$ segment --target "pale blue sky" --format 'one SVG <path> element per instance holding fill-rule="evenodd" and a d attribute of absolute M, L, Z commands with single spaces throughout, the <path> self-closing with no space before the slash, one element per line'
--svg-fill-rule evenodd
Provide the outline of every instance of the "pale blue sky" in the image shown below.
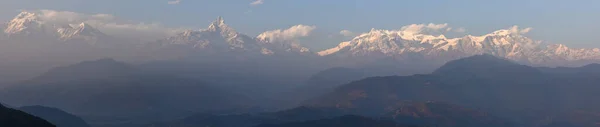
<path fill-rule="evenodd" d="M 223 16 L 229 25 L 246 34 L 255 35 L 267 30 L 282 29 L 298 24 L 315 25 L 318 30 L 316 34 L 322 34 L 322 38 L 329 34 L 333 34 L 345 29 L 355 32 L 366 32 L 372 28 L 385 29 L 398 29 L 404 25 L 426 23 L 447 23 L 453 27 L 463 27 L 467 29 L 467 33 L 477 35 L 488 33 L 498 29 L 507 28 L 513 25 L 518 25 L 522 27 L 532 27 L 533 31 L 527 34 L 532 38 L 557 43 L 562 43 L 574 47 L 600 47 L 600 38 L 596 36 L 600 27 L 600 1 L 596 0 L 504 0 L 500 1 L 482 0 L 263 0 L 264 4 L 252 6 L 253 0 L 182 0 L 178 5 L 167 4 L 167 0 L 0 0 L 0 20 L 5 21 L 17 14 L 17 10 L 24 9 L 32 10 L 39 9 L 46 9 L 77 12 L 90 14 L 101 13 L 111 14 L 121 18 L 143 22 L 157 22 L 170 27 L 179 27 L 202 28 L 218 16 Z M 331 39 L 322 41 L 315 45 L 324 47 L 338 44 Z"/>

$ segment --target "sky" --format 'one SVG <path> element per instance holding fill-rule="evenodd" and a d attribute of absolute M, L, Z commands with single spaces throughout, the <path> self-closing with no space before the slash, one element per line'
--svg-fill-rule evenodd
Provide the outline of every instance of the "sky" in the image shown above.
<path fill-rule="evenodd" d="M 534 28 L 526 35 L 534 39 L 553 43 L 561 43 L 573 47 L 600 47 L 600 37 L 595 36 L 600 27 L 600 0 L 504 0 L 500 1 L 478 0 L 169 0 L 4 0 L 0 0 L 0 21 L 8 21 L 22 10 L 47 10 L 66 11 L 87 14 L 106 14 L 139 24 L 152 24 L 167 28 L 180 29 L 199 29 L 204 28 L 218 16 L 223 16 L 228 24 L 239 32 L 252 36 L 258 35 L 268 30 L 286 29 L 296 25 L 314 26 L 313 38 L 304 39 L 309 47 L 320 49 L 334 46 L 342 41 L 350 39 L 352 35 L 367 32 L 372 28 L 381 29 L 395 30 L 411 24 L 446 24 L 463 34 L 481 35 L 516 25 L 525 28 Z"/>

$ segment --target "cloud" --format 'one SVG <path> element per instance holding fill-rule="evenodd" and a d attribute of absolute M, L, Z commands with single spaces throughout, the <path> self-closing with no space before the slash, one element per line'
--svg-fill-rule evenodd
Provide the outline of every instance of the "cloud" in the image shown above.
<path fill-rule="evenodd" d="M 459 35 L 464 33 L 468 30 L 463 27 L 450 27 L 448 23 L 438 24 L 432 23 L 428 23 L 430 24 L 412 24 L 401 27 L 400 31 L 405 32 L 403 33 L 420 34 L 439 35 L 444 34 L 448 34 L 452 35 L 454 34 Z"/>
<path fill-rule="evenodd" d="M 285 30 L 278 29 L 278 30 L 267 31 L 259 35 L 258 36 L 257 38 L 265 40 L 269 40 L 270 42 L 281 41 L 293 41 L 301 37 L 305 37 L 310 35 L 312 31 L 316 29 L 316 26 L 298 25 L 289 28 Z"/>
<path fill-rule="evenodd" d="M 523 34 L 530 32 L 533 28 L 529 27 L 527 28 L 523 29 L 519 32 Z"/>
<path fill-rule="evenodd" d="M 448 27 L 448 25 L 447 23 L 441 24 L 435 24 L 431 23 L 427 24 L 413 24 L 401 27 L 401 31 L 417 34 L 424 33 L 434 33 L 447 32 L 445 31 L 450 30 L 453 28 Z"/>
<path fill-rule="evenodd" d="M 257 5 L 260 5 L 264 3 L 264 0 L 256 0 L 253 2 L 249 4 L 255 6 Z"/>
<path fill-rule="evenodd" d="M 354 32 L 347 30 L 344 30 L 340 31 L 340 34 L 347 37 L 353 36 L 356 34 Z"/>
<path fill-rule="evenodd" d="M 463 27 L 459 27 L 461 28 L 454 29 L 454 32 L 463 33 L 465 33 L 467 30 Z"/>
<path fill-rule="evenodd" d="M 519 26 L 515 25 L 511 27 L 507 30 L 511 33 L 520 34 L 525 34 L 531 31 L 533 28 L 529 27 L 523 29 L 519 29 Z"/>
<path fill-rule="evenodd" d="M 45 10 L 41 10 L 37 11 L 29 11 L 27 12 L 32 12 L 37 14 L 38 17 L 44 21 L 48 22 L 57 23 L 79 22 L 81 22 L 89 20 L 97 20 L 101 21 L 114 20 L 115 16 L 108 14 L 100 14 L 88 15 L 74 12 L 66 11 Z"/>
<path fill-rule="evenodd" d="M 143 37 L 153 37 L 151 38 L 164 37 L 170 35 L 177 29 L 168 28 L 163 26 L 159 23 L 151 23 L 137 22 L 126 20 L 120 19 L 113 15 L 107 14 L 87 14 L 68 11 L 44 10 L 34 10 L 32 11 L 27 11 L 25 12 L 35 13 L 38 18 L 43 22 L 51 24 L 64 25 L 74 24 L 78 24 L 84 22 L 98 29 L 107 34 L 117 36 L 138 37 L 136 36 L 146 35 Z"/>
<path fill-rule="evenodd" d="M 253 12 L 252 10 L 247 10 L 249 11 L 245 11 L 244 14 L 249 14 Z"/>
<path fill-rule="evenodd" d="M 175 5 L 176 4 L 180 4 L 181 0 L 175 0 L 173 1 L 168 1 L 168 4 Z"/>

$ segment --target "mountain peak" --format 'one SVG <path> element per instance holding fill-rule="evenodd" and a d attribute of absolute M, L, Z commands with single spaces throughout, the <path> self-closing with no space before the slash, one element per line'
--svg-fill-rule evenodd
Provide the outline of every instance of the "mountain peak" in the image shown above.
<path fill-rule="evenodd" d="M 83 23 L 79 24 L 79 25 L 77 29 L 79 34 L 88 34 L 93 35 L 104 36 L 104 33 L 103 33 L 97 29 L 86 23 Z"/>
<path fill-rule="evenodd" d="M 342 42 L 337 46 L 317 53 L 322 56 L 336 54 L 343 57 L 361 57 L 365 56 L 378 57 L 398 57 L 411 56 L 414 54 L 422 55 L 428 57 L 438 58 L 441 60 L 437 64 L 443 64 L 443 62 L 457 58 L 486 53 L 520 62 L 542 65 L 553 65 L 552 62 L 556 60 L 576 61 L 581 60 L 595 60 L 600 59 L 600 49 L 569 48 L 564 45 L 549 45 L 541 41 L 534 40 L 525 36 L 532 28 L 519 28 L 517 25 L 506 29 L 502 29 L 480 36 L 466 35 L 462 37 L 449 38 L 441 34 L 439 35 L 435 34 L 421 33 L 408 30 L 383 30 L 371 29 L 371 31 L 356 36 L 348 41 Z"/>
<path fill-rule="evenodd" d="M 216 20 L 212 22 L 208 28 L 208 29 L 202 31 L 204 31 L 218 33 L 227 40 L 229 40 L 237 37 L 238 35 L 238 34 L 234 29 L 229 27 L 225 22 L 223 18 L 219 16 Z"/>
<path fill-rule="evenodd" d="M 184 31 L 174 36 L 167 38 L 166 41 L 172 44 L 178 44 L 189 45 L 194 48 L 202 48 L 200 49 L 209 48 L 218 48 L 223 51 L 227 50 L 242 49 L 246 50 L 252 48 L 255 50 L 257 46 L 246 45 L 245 42 L 255 43 L 254 40 L 246 35 L 237 32 L 232 28 L 227 25 L 222 17 L 218 17 L 216 20 L 211 23 L 207 29 L 203 29 L 198 31 L 190 30 Z"/>
<path fill-rule="evenodd" d="M 254 38 L 248 36 L 244 34 L 236 32 L 235 30 L 227 25 L 222 17 L 217 17 L 217 19 L 212 22 L 207 29 L 203 29 L 198 31 L 194 30 L 187 30 L 161 41 L 165 41 L 171 44 L 180 45 L 186 45 L 193 48 L 198 49 L 207 49 L 204 51 L 213 52 L 227 52 L 231 51 L 238 52 L 242 51 L 243 52 L 250 51 L 255 53 L 259 53 L 263 55 L 270 55 L 275 54 L 278 52 L 294 52 L 303 53 L 309 52 L 308 48 L 303 47 L 298 44 L 290 42 L 291 43 L 277 43 L 277 44 L 265 42 L 266 39 Z"/>
<path fill-rule="evenodd" d="M 26 34 L 30 34 L 33 32 L 38 32 L 43 31 L 42 26 L 43 22 L 39 20 L 38 14 L 31 12 L 23 11 L 12 19 L 7 25 L 6 29 L 3 31 L 8 34 L 13 34 L 25 32 Z"/>
<path fill-rule="evenodd" d="M 57 30 L 58 34 L 59 34 L 61 39 L 65 40 L 77 38 L 81 38 L 85 40 L 94 40 L 107 36 L 107 35 L 97 29 L 86 23 L 81 23 L 77 25 L 75 24 L 74 24 L 67 27 L 59 28 Z"/>
<path fill-rule="evenodd" d="M 87 24 L 83 22 L 79 24 L 79 27 L 81 28 L 92 27 Z"/>
<path fill-rule="evenodd" d="M 219 18 L 218 16 L 215 22 L 219 24 L 225 24 L 223 17 L 219 16 Z"/>
<path fill-rule="evenodd" d="M 211 23 L 208 28 L 209 31 L 223 31 L 230 30 L 230 29 L 225 22 L 223 18 L 224 17 L 219 16 L 216 20 Z"/>
<path fill-rule="evenodd" d="M 32 12 L 24 11 L 20 13 L 14 18 L 17 19 L 32 19 L 36 18 L 36 14 Z"/>

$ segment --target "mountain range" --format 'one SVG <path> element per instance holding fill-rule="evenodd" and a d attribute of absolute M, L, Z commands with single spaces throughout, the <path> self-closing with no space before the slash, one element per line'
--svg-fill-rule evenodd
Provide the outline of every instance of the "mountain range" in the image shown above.
<path fill-rule="evenodd" d="M 201 49 L 210 52 L 244 52 L 257 53 L 265 55 L 272 55 L 286 52 L 305 53 L 309 52 L 308 48 L 302 47 L 297 44 L 291 43 L 271 42 L 266 37 L 258 38 L 253 38 L 237 32 L 226 24 L 222 17 L 218 17 L 215 21 L 210 24 L 207 29 L 197 31 L 193 30 L 187 30 L 174 36 L 159 41 L 160 44 L 167 45 L 181 45 L 197 49 Z"/>
<path fill-rule="evenodd" d="M 516 126 L 504 119 L 493 116 L 481 111 L 474 110 L 454 105 L 437 102 L 404 102 L 403 105 L 392 111 L 388 114 L 376 115 L 370 115 L 359 113 L 354 111 L 331 108 L 300 107 L 273 112 L 268 112 L 249 114 L 197 114 L 178 120 L 167 122 L 151 124 L 150 127 L 169 127 L 173 126 L 182 127 L 205 126 L 218 127 L 291 127 L 302 126 L 306 127 L 313 126 L 339 127 L 354 126 L 369 126 L 367 123 L 383 127 L 401 127 L 405 126 L 409 127 L 428 126 L 451 127 L 478 127 L 482 126 L 491 127 L 499 127 Z"/>
<path fill-rule="evenodd" d="M 183 126 L 250 127 L 346 125 L 339 121 L 348 121 L 354 125 L 366 124 L 388 126 L 409 125 L 451 127 L 496 127 L 517 126 L 540 127 L 592 127 L 599 123 L 600 104 L 594 99 L 600 96 L 597 91 L 600 74 L 600 65 L 591 63 L 600 62 L 600 48 L 581 49 L 571 48 L 561 44 L 549 44 L 524 36 L 525 31 L 514 27 L 479 36 L 468 35 L 456 38 L 403 30 L 373 30 L 359 35 L 334 47 L 321 51 L 310 50 L 293 40 L 279 39 L 263 34 L 253 37 L 238 32 L 219 17 L 204 29 L 182 31 L 169 37 L 147 42 L 141 42 L 111 36 L 87 22 L 68 24 L 47 21 L 34 12 L 23 12 L 4 25 L 0 40 L 0 84 L 11 78 L 6 77 L 32 70 L 26 77 L 9 83 L 0 89 L 0 101 L 16 106 L 39 105 L 56 107 L 83 117 L 92 125 L 117 124 L 124 126 L 137 126 L 155 122 L 148 126 Z M 553 67 L 586 65 L 579 67 Z"/>
<path fill-rule="evenodd" d="M 202 83 L 202 79 L 190 78 L 186 76 L 167 73 L 157 73 L 148 70 L 147 66 L 135 66 L 109 59 L 90 61 L 53 69 L 42 75 L 19 84 L 0 89 L 0 100 L 16 106 L 42 104 L 56 107 L 91 118 L 104 119 L 117 116 L 121 118 L 141 118 L 139 119 L 127 119 L 125 126 L 137 126 L 144 125 L 151 121 L 167 121 L 149 125 L 154 127 L 171 126 L 203 126 L 226 127 L 281 126 L 337 124 L 334 122 L 349 118 L 343 115 L 357 115 L 369 118 L 349 117 L 354 120 L 377 124 L 389 125 L 395 123 L 406 125 L 452 127 L 476 127 L 485 126 L 492 127 L 521 126 L 544 127 L 593 127 L 598 121 L 598 116 L 594 113 L 600 111 L 594 98 L 600 96 L 596 91 L 600 68 L 597 63 L 575 68 L 567 67 L 554 68 L 542 67 L 533 67 L 522 65 L 505 58 L 499 58 L 492 55 L 477 55 L 451 61 L 430 74 L 423 74 L 408 76 L 392 76 L 364 78 L 362 70 L 343 68 L 334 68 L 323 71 L 309 78 L 307 87 L 318 95 L 302 103 L 301 107 L 272 112 L 253 113 L 248 107 L 262 102 L 232 92 L 238 92 L 222 84 Z M 167 118 L 153 118 L 149 116 L 165 117 Z M 241 109 L 241 112 L 225 110 L 234 110 Z M 101 121 L 91 120 L 94 124 Z"/>
<path fill-rule="evenodd" d="M 86 23 L 74 24 L 55 24 L 50 22 L 46 22 L 40 18 L 38 14 L 31 12 L 22 12 L 13 19 L 7 23 L 6 27 L 3 31 L 6 36 L 11 37 L 31 37 L 52 38 L 56 38 L 57 40 L 68 41 L 74 41 L 87 42 L 92 44 L 102 40 L 98 39 L 106 39 L 111 38 L 97 29 Z"/>
<path fill-rule="evenodd" d="M 79 115 L 99 119 L 111 119 L 128 118 L 128 123 L 137 124 L 143 120 L 158 120 L 176 117 L 195 112 L 229 110 L 249 108 L 255 104 L 254 100 L 217 85 L 205 83 L 200 79 L 188 78 L 175 75 L 156 73 L 139 69 L 139 67 L 127 64 L 110 59 L 102 59 L 94 61 L 88 61 L 68 66 L 56 68 L 29 80 L 20 82 L 0 89 L 1 101 L 17 106 L 40 105 L 55 107 Z"/>
<path fill-rule="evenodd" d="M 443 35 L 433 35 L 404 30 L 381 30 L 373 29 L 369 32 L 361 34 L 348 41 L 341 42 L 338 46 L 321 51 L 313 51 L 293 41 L 286 41 L 270 38 L 270 36 L 261 35 L 253 37 L 240 33 L 226 24 L 223 18 L 219 17 L 205 29 L 199 30 L 186 30 L 172 36 L 152 42 L 130 43 L 126 40 L 116 40 L 90 25 L 84 22 L 77 24 L 61 24 L 45 21 L 35 12 L 22 12 L 5 25 L 4 34 L 9 38 L 27 37 L 32 38 L 43 37 L 63 41 L 75 40 L 94 45 L 113 42 L 119 42 L 111 45 L 136 45 L 124 50 L 143 50 L 140 52 L 148 52 L 157 50 L 171 53 L 180 52 L 184 50 L 200 51 L 204 53 L 214 54 L 237 53 L 251 56 L 258 55 L 296 54 L 333 57 L 347 61 L 357 61 L 351 64 L 370 65 L 374 61 L 380 61 L 384 59 L 391 59 L 396 62 L 414 61 L 423 62 L 433 62 L 431 66 L 439 66 L 448 61 L 473 55 L 482 54 L 488 54 L 513 60 L 526 64 L 555 66 L 560 65 L 578 65 L 600 61 L 600 49 L 596 48 L 584 49 L 570 48 L 562 44 L 547 44 L 541 41 L 537 41 L 524 36 L 522 31 L 515 27 L 495 31 L 489 34 L 478 36 L 469 35 L 457 38 L 448 38 Z M 197 53 L 183 53 L 182 56 L 197 55 Z"/>
<path fill-rule="evenodd" d="M 272 112 L 239 114 L 198 114 L 170 122 L 153 124 L 152 127 L 173 126 L 209 126 L 222 127 L 235 126 L 239 127 L 266 126 L 315 126 L 325 124 L 334 124 L 325 121 L 341 118 L 345 115 L 357 115 L 372 118 L 387 120 L 406 125 L 449 127 L 519 127 L 523 126 L 532 127 L 590 127 L 597 126 L 598 118 L 595 114 L 599 111 L 598 104 L 592 98 L 600 96 L 596 91 L 600 67 L 596 64 L 573 68 L 564 68 L 533 67 L 519 64 L 509 59 L 483 54 L 451 61 L 437 69 L 433 73 L 408 76 L 397 76 L 371 77 L 354 81 L 340 80 L 338 76 L 342 76 L 361 78 L 361 71 L 344 68 L 333 68 L 314 75 L 309 81 L 326 88 L 312 87 L 314 91 L 322 89 L 327 90 L 329 86 L 334 88 L 304 102 L 301 107 Z"/>
<path fill-rule="evenodd" d="M 276 53 L 292 52 L 303 53 L 309 53 L 309 49 L 294 43 L 272 42 L 270 38 L 266 37 L 251 37 L 237 32 L 226 24 L 222 17 L 218 17 L 214 22 L 209 25 L 207 29 L 199 30 L 186 30 L 173 36 L 153 42 L 149 42 L 141 46 L 151 48 L 182 47 L 186 47 L 194 49 L 200 49 L 206 52 L 224 53 L 229 52 L 249 52 L 266 55 L 272 55 Z M 64 24 L 44 21 L 39 15 L 34 12 L 22 12 L 9 22 L 4 30 L 4 34 L 10 38 L 26 37 L 33 38 L 39 37 L 52 38 L 61 41 L 72 41 L 85 42 L 92 45 L 102 43 L 112 43 L 109 41 L 115 41 L 114 38 L 107 35 L 87 23 L 83 22 L 76 24 Z M 128 40 L 115 40 L 124 43 Z"/>
<path fill-rule="evenodd" d="M 488 54 L 513 60 L 520 62 L 540 65 L 549 64 L 555 62 L 589 60 L 598 60 L 600 57 L 600 49 L 596 48 L 590 49 L 580 49 L 570 48 L 562 44 L 546 44 L 540 41 L 533 40 L 525 36 L 515 26 L 514 28 L 495 31 L 489 34 L 478 36 L 469 35 L 459 38 L 448 38 L 443 35 L 436 36 L 408 31 L 401 31 L 378 30 L 374 29 L 367 33 L 362 34 L 349 41 L 340 43 L 337 47 L 318 52 L 319 55 L 324 56 L 363 57 L 383 57 L 388 56 L 401 58 L 406 55 L 418 55 L 426 59 L 449 60 L 479 54 Z"/>

